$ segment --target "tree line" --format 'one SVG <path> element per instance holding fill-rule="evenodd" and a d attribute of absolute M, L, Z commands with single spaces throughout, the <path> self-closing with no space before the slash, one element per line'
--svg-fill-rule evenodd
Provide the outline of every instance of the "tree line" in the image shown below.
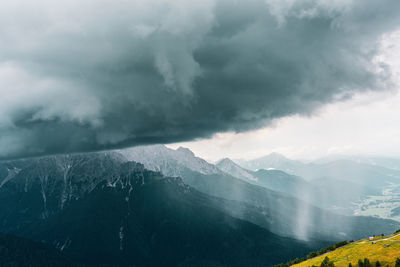
<path fill-rule="evenodd" d="M 350 241 L 342 241 L 330 246 L 323 248 L 316 252 L 311 252 L 305 257 L 307 258 L 297 258 L 286 263 L 282 263 L 274 266 L 275 267 L 288 267 L 292 265 L 300 263 L 307 260 L 324 254 L 328 252 L 330 252 L 338 248 L 346 245 L 352 242 L 355 242 L 352 240 Z"/>
<path fill-rule="evenodd" d="M 372 264 L 368 258 L 364 258 L 364 260 L 360 259 L 359 258 L 357 266 L 360 267 L 383 267 L 379 260 L 374 263 L 376 264 Z M 327 257 L 327 255 L 321 263 L 319 267 L 333 267 L 335 266 L 333 261 L 330 260 L 329 257 Z M 400 267 L 400 258 L 397 258 L 395 263 L 395 267 Z M 275 265 L 275 267 L 279 266 L 280 267 L 286 267 L 291 265 L 285 264 L 278 264 L 280 265 Z M 349 263 L 348 267 L 352 267 L 354 266 L 350 263 Z M 312 267 L 317 267 L 319 266 L 312 265 Z M 389 267 L 389 265 L 386 266 Z"/>
<path fill-rule="evenodd" d="M 364 260 L 360 259 L 358 261 L 358 267 L 382 267 L 382 265 L 379 260 L 374 263 L 376 264 L 372 264 L 368 258 L 364 258 Z M 400 258 L 397 258 L 395 263 L 395 267 L 400 267 Z M 353 267 L 351 263 L 349 263 L 349 267 Z M 387 266 L 389 266 L 388 264 Z"/>

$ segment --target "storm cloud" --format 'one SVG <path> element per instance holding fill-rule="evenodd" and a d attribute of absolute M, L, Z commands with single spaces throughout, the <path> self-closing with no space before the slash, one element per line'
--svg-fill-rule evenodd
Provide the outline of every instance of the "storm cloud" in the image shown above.
<path fill-rule="evenodd" d="M 122 0 L 38 1 L 12 0 L 3 2 L 0 12 L 0 158 L 4 159 L 49 154 L 90 151 L 117 148 L 142 144 L 176 142 L 211 136 L 217 132 L 232 131 L 241 132 L 265 126 L 275 119 L 294 114 L 311 114 L 324 104 L 349 98 L 355 93 L 370 90 L 386 90 L 391 88 L 391 70 L 378 59 L 380 41 L 384 35 L 400 28 L 400 0 L 315 1 L 311 0 L 251 0 L 247 1 L 221 0 L 186 1 L 182 0 L 163 1 L 159 0 L 136 1 Z"/>

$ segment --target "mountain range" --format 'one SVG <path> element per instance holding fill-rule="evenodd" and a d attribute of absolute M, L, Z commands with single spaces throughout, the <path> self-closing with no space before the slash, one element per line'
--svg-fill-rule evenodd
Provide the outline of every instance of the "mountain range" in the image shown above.
<path fill-rule="evenodd" d="M 373 158 L 336 158 L 316 160 L 315 162 L 307 163 L 289 159 L 277 153 L 272 153 L 266 156 L 252 160 L 234 160 L 238 165 L 246 169 L 254 171 L 261 169 L 276 169 L 284 171 L 290 174 L 299 176 L 309 181 L 314 179 L 327 178 L 356 183 L 360 185 L 368 184 L 371 187 L 383 188 L 391 183 L 398 183 L 400 176 L 400 165 L 396 165 L 395 162 L 400 162 L 395 159 L 383 161 L 374 160 Z M 388 168 L 390 162 L 392 166 L 398 166 L 398 168 Z M 378 162 L 384 162 L 381 166 Z M 375 162 L 371 165 L 369 162 Z"/>
<path fill-rule="evenodd" d="M 250 183 L 262 186 L 279 192 L 283 192 L 306 201 L 317 206 L 328 209 L 333 209 L 337 212 L 349 215 L 353 213 L 352 207 L 354 202 L 359 201 L 367 196 L 376 195 L 380 195 L 382 192 L 381 188 L 372 187 L 367 184 L 359 184 L 346 180 L 341 180 L 329 177 L 316 178 L 311 180 L 306 180 L 299 176 L 289 174 L 280 170 L 274 169 L 259 169 L 255 171 L 248 170 L 243 168 L 231 160 L 226 158 L 218 162 L 216 166 L 235 177 L 246 181 Z"/>
<path fill-rule="evenodd" d="M 3 184 L 0 190 L 0 231 L 43 242 L 56 248 L 72 259 L 81 263 L 98 265 L 103 264 L 123 266 L 194 266 L 198 265 L 217 266 L 260 266 L 270 263 L 278 262 L 289 255 L 306 253 L 310 248 L 308 243 L 290 238 L 282 237 L 249 222 L 232 217 L 223 210 L 227 207 L 236 207 L 236 203 L 206 195 L 184 184 L 181 178 L 164 176 L 159 173 L 145 169 L 143 165 L 123 159 L 118 153 L 94 153 L 78 155 L 58 156 L 3 163 L 3 168 L 14 170 L 18 169 L 17 174 Z"/>
<path fill-rule="evenodd" d="M 373 233 L 390 233 L 400 227 L 398 222 L 369 217 L 339 215 L 308 202 L 295 189 L 311 186 L 310 182 L 300 177 L 276 170 L 248 171 L 229 161 L 215 165 L 195 156 L 190 150 L 182 148 L 175 150 L 158 145 L 132 148 L 118 151 L 63 155 L 0 162 L 0 232 L 10 234 L 38 242 L 55 249 L 74 263 L 93 265 L 126 266 L 262 266 L 275 264 L 307 253 L 333 241 L 358 238 Z M 223 169 L 230 166 L 233 170 Z"/>
<path fill-rule="evenodd" d="M 336 214 L 320 208 L 306 201 L 312 197 L 301 187 L 308 187 L 309 183 L 300 177 L 287 174 L 281 171 L 263 170 L 256 172 L 250 172 L 236 165 L 234 169 L 242 173 L 246 172 L 255 177 L 259 176 L 258 181 L 244 177 L 236 177 L 226 172 L 227 170 L 215 168 L 222 164 L 213 165 L 191 153 L 182 153 L 185 149 L 180 148 L 174 150 L 161 145 L 149 146 L 136 147 L 124 150 L 124 155 L 128 158 L 144 164 L 145 168 L 159 171 L 165 175 L 174 174 L 181 177 L 185 183 L 203 193 L 213 196 L 248 204 L 246 211 L 255 211 L 251 214 L 263 214 L 263 216 L 252 216 L 244 215 L 242 211 L 237 212 L 236 209 L 227 209 L 234 216 L 251 221 L 251 222 L 268 229 L 277 234 L 302 239 L 323 240 L 342 239 L 346 238 L 351 239 L 361 238 L 367 228 L 386 224 L 370 223 L 377 218 L 345 216 L 340 217 Z M 325 198 L 329 198 L 329 195 L 320 194 L 316 190 L 309 193 L 322 195 L 324 199 L 319 199 L 318 203 L 323 203 Z M 292 191 L 288 190 L 279 193 L 279 188 L 292 188 Z M 208 171 L 198 172 L 199 165 L 203 169 Z M 163 154 L 162 160 L 156 159 Z M 271 173 L 268 178 L 264 173 Z M 281 185 L 275 181 L 281 180 Z"/>

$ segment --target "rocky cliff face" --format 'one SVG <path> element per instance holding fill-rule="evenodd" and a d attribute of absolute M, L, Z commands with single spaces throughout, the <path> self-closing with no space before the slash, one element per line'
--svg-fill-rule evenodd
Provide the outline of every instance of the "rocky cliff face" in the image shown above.
<path fill-rule="evenodd" d="M 180 147 L 176 150 L 170 149 L 163 145 L 152 145 L 150 146 L 143 146 L 135 147 L 118 151 L 120 153 L 130 160 L 142 163 L 147 169 L 160 172 L 167 176 L 182 176 L 182 173 L 187 169 L 206 175 L 213 174 L 218 174 L 222 172 L 214 165 L 194 155 L 193 152 L 186 148 Z"/>
<path fill-rule="evenodd" d="M 64 209 L 72 200 L 76 200 L 91 192 L 96 187 L 98 183 L 105 181 L 110 184 L 117 183 L 121 175 L 121 167 L 124 162 L 123 157 L 116 153 L 94 153 L 90 154 L 84 154 L 56 156 L 7 162 L 1 163 L 8 173 L 3 176 L 0 188 L 0 224 L 5 231 L 17 231 L 23 225 L 39 219 L 44 219 Z M 135 164 L 131 168 L 144 169 L 143 165 Z"/>

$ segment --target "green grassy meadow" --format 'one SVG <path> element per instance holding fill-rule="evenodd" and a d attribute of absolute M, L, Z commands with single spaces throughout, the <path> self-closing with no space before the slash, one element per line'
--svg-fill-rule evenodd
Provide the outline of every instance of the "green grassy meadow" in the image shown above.
<path fill-rule="evenodd" d="M 354 242 L 328 253 L 316 257 L 292 266 L 300 267 L 313 266 L 319 266 L 326 256 L 338 267 L 348 267 L 350 262 L 353 266 L 358 266 L 358 260 L 361 259 L 368 258 L 374 267 L 377 260 L 380 262 L 382 266 L 395 266 L 396 258 L 400 258 L 400 234 L 394 234 L 396 235 L 374 237 L 375 245 L 369 239 L 365 239 Z"/>

